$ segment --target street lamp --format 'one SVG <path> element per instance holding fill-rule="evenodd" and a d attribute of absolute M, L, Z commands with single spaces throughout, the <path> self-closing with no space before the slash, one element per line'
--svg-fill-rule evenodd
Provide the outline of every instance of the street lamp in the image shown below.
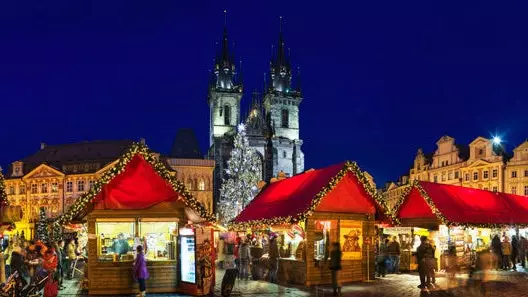
<path fill-rule="evenodd" d="M 502 141 L 500 137 L 496 136 L 492 138 L 494 139 L 492 140 L 494 144 L 499 145 L 500 145 Z"/>

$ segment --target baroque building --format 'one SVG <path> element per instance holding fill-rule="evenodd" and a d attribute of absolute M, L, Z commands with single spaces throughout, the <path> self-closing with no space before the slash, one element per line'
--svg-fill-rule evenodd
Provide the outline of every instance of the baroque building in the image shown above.
<path fill-rule="evenodd" d="M 504 192 L 504 180 L 503 176 L 505 167 L 504 156 L 499 154 L 494 147 L 495 145 L 492 140 L 482 137 L 478 137 L 469 144 L 470 150 L 469 158 L 465 163 L 465 165 L 462 169 L 462 180 L 461 185 L 465 187 L 477 188 L 479 189 Z"/>
<path fill-rule="evenodd" d="M 505 191 L 509 193 L 528 196 L 528 141 L 526 141 L 520 145 L 513 150 L 513 156 L 508 162 L 506 167 L 505 176 Z"/>
<path fill-rule="evenodd" d="M 219 52 L 216 57 L 208 94 L 208 103 L 210 110 L 210 138 L 209 158 L 215 160 L 214 195 L 218 200 L 221 185 L 233 145 L 233 139 L 236 132 L 237 125 L 242 122 L 246 124 L 249 143 L 256 151 L 261 161 L 262 175 L 262 180 L 269 182 L 272 177 L 277 176 L 279 172 L 284 172 L 288 177 L 304 171 L 304 156 L 299 131 L 299 108 L 303 99 L 300 84 L 300 74 L 296 76 L 297 85 L 293 87 L 293 74 L 290 57 L 286 52 L 286 48 L 282 30 L 280 29 L 277 49 L 271 59 L 269 76 L 265 79 L 263 95 L 253 91 L 251 108 L 247 116 L 242 118 L 240 108 L 243 95 L 243 81 L 241 71 L 235 64 L 235 59 L 229 44 L 227 29 L 224 27 L 222 42 Z"/>

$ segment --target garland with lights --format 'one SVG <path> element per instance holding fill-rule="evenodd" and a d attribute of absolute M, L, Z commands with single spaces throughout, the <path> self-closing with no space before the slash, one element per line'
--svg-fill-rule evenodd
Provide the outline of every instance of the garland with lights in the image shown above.
<path fill-rule="evenodd" d="M 359 167 L 356 162 L 347 161 L 341 170 L 330 180 L 328 184 L 321 189 L 314 197 L 311 202 L 309 207 L 304 211 L 296 215 L 270 218 L 268 219 L 254 220 L 238 223 L 232 222 L 228 225 L 229 229 L 234 230 L 259 229 L 263 229 L 269 226 L 295 224 L 303 221 L 310 216 L 311 216 L 324 197 L 326 197 L 338 184 L 345 176 L 349 172 L 354 174 L 362 186 L 366 193 L 372 197 L 377 206 L 381 207 L 383 211 L 387 211 L 387 207 L 381 196 L 371 185 L 369 181 Z"/>
<path fill-rule="evenodd" d="M 9 202 L 7 196 L 6 188 L 5 186 L 4 177 L 1 171 L 0 172 L 0 205 L 3 206 L 8 206 L 9 204 Z"/>
<path fill-rule="evenodd" d="M 410 193 L 413 189 L 417 189 L 433 213 L 440 221 L 444 225 L 451 227 L 476 228 L 480 228 L 499 229 L 507 226 L 528 227 L 528 224 L 507 224 L 485 223 L 471 223 L 453 222 L 446 218 L 442 213 L 437 207 L 429 195 L 417 180 L 414 180 L 403 192 L 400 198 L 395 205 L 394 210 L 395 211 L 391 214 L 399 223 L 399 219 L 397 217 L 402 206 L 405 201 Z"/>
<path fill-rule="evenodd" d="M 182 182 L 178 180 L 156 156 L 155 154 L 150 151 L 146 145 L 139 143 L 133 143 L 129 149 L 122 155 L 114 166 L 100 177 L 90 189 L 89 191 L 78 197 L 74 204 L 63 214 L 55 221 L 61 225 L 69 223 L 82 211 L 87 207 L 110 181 L 125 170 L 126 165 L 138 154 L 156 171 L 156 173 L 170 184 L 175 192 L 179 194 L 186 206 L 197 212 L 202 218 L 211 223 L 215 222 L 215 218 L 213 214 L 206 209 L 186 188 Z"/>

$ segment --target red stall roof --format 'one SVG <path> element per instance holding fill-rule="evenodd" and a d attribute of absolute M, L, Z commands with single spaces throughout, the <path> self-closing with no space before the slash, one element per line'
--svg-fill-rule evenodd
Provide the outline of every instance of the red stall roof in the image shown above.
<path fill-rule="evenodd" d="M 421 181 L 417 181 L 411 186 L 407 192 L 402 195 L 396 215 L 397 219 L 440 219 L 444 224 L 453 225 L 471 225 L 478 226 L 501 225 L 521 225 L 528 224 L 528 197 L 503 193 L 499 193 L 477 189 Z"/>
<path fill-rule="evenodd" d="M 118 160 L 116 164 L 102 175 L 88 192 L 79 197 L 73 205 L 58 219 L 59 223 L 64 224 L 74 221 L 79 221 L 89 212 L 93 209 L 119 210 L 130 209 L 138 210 L 149 208 L 161 202 L 178 200 L 197 213 L 201 218 L 213 222 L 215 217 L 207 211 L 199 201 L 195 199 L 185 187 L 168 169 L 144 144 L 134 143 L 128 151 Z"/>
<path fill-rule="evenodd" d="M 382 210 L 382 206 L 376 200 L 377 194 L 355 162 L 345 162 L 320 169 L 308 171 L 283 180 L 272 183 L 265 187 L 234 220 L 234 225 L 247 225 L 251 226 L 262 225 L 275 225 L 299 221 L 310 215 L 312 211 L 330 212 L 375 214 L 377 210 Z"/>

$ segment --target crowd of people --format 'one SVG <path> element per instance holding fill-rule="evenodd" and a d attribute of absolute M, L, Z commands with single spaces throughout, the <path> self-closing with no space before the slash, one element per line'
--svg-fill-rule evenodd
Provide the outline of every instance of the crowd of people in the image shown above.
<path fill-rule="evenodd" d="M 39 241 L 27 241 L 22 237 L 14 236 L 6 245 L 2 252 L 2 256 L 4 260 L 5 279 L 9 279 L 11 275 L 15 273 L 19 276 L 24 286 L 35 282 L 39 277 L 48 276 L 52 278 L 58 282 L 58 290 L 64 289 L 63 280 L 72 278 L 73 263 L 79 257 L 85 257 L 86 250 L 81 247 L 76 239 L 71 239 L 66 242 L 62 240 L 46 243 Z"/>
<path fill-rule="evenodd" d="M 501 241 L 498 235 L 495 235 L 491 242 L 492 262 L 491 266 L 495 269 L 500 270 L 508 270 L 513 269 L 515 272 L 517 269 L 517 265 L 519 262 L 524 269 L 526 265 L 526 259 L 527 255 L 526 252 L 528 249 L 528 240 L 524 236 L 520 236 L 520 239 L 517 239 L 517 236 L 513 235 L 510 242 L 509 236 L 504 235 Z"/>

